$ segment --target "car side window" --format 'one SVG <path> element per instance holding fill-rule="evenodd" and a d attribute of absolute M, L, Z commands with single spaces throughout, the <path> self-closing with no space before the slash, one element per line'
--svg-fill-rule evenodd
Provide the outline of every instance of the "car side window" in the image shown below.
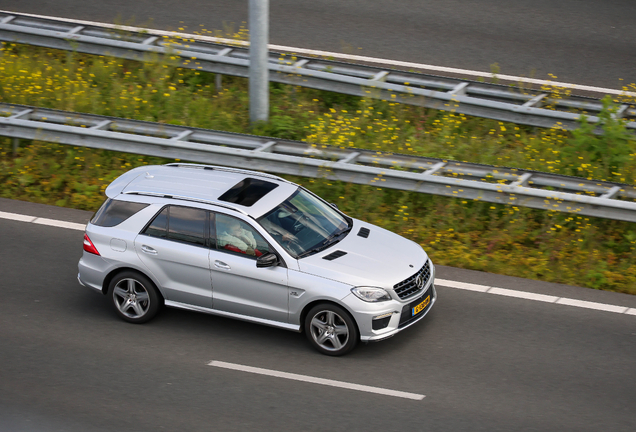
<path fill-rule="evenodd" d="M 91 223 L 98 226 L 107 227 L 113 227 L 123 222 L 136 213 L 150 205 L 148 204 L 115 200 L 108 198 L 92 218 Z"/>
<path fill-rule="evenodd" d="M 204 246 L 206 245 L 206 237 L 207 211 L 199 209 L 187 207 L 171 206 L 170 208 L 168 222 L 168 233 L 167 238 L 178 241 Z"/>
<path fill-rule="evenodd" d="M 215 220 L 216 246 L 220 251 L 228 252 L 256 258 L 270 251 L 268 243 L 253 227 L 237 218 L 222 214 L 216 214 Z"/>
<path fill-rule="evenodd" d="M 209 246 L 213 249 L 216 248 L 216 214 L 213 212 L 208 212 L 208 242 Z"/>
<path fill-rule="evenodd" d="M 161 211 L 153 220 L 143 233 L 147 235 L 202 246 L 206 246 L 206 230 L 208 223 L 208 212 L 205 210 L 187 207 L 173 206 L 168 206 Z"/>
<path fill-rule="evenodd" d="M 167 235 L 167 227 L 169 207 L 165 207 L 160 213 L 156 215 L 152 221 L 142 233 L 154 237 L 165 238 Z"/>

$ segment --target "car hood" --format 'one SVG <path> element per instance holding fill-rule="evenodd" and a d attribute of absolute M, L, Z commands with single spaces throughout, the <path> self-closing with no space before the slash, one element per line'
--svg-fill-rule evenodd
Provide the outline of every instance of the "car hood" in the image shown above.
<path fill-rule="evenodd" d="M 416 243 L 382 228 L 354 219 L 354 224 L 352 229 L 344 239 L 327 249 L 309 257 L 301 258 L 298 262 L 300 271 L 310 274 L 342 282 L 354 286 L 368 286 L 392 289 L 394 285 L 415 274 L 425 263 L 428 258 L 426 252 Z M 370 231 L 367 238 L 363 237 L 358 234 L 361 228 L 366 228 Z M 338 251 L 347 253 L 330 260 L 325 258 Z"/>

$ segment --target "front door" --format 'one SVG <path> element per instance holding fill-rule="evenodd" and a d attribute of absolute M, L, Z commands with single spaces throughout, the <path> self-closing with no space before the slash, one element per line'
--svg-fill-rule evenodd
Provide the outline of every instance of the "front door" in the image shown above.
<path fill-rule="evenodd" d="M 210 265 L 213 288 L 213 301 L 214 309 L 250 317 L 286 323 L 288 322 L 288 299 L 287 268 L 280 266 L 261 268 L 256 268 L 256 258 L 261 255 L 270 251 L 270 246 L 252 226 L 237 218 L 217 213 L 215 219 L 215 232 L 216 248 L 210 249 Z"/>

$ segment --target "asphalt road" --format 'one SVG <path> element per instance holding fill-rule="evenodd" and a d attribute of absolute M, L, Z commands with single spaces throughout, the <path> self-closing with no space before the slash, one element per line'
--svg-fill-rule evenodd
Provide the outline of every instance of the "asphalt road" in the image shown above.
<path fill-rule="evenodd" d="M 157 319 L 145 325 L 130 325 L 118 319 L 103 297 L 80 286 L 76 281 L 77 261 L 81 253 L 82 231 L 0 219 L 0 431 L 114 431 L 304 430 L 583 431 L 636 431 L 636 316 L 598 311 L 439 287 L 439 301 L 425 320 L 385 342 L 360 346 L 344 358 L 332 358 L 317 354 L 300 334 L 192 312 L 164 309 Z M 439 277 L 636 307 L 635 297 L 441 267 Z M 212 360 L 222 361 L 427 395 L 419 401 L 391 397 L 216 368 L 206 365 Z M 0 199 L 0 210 L 83 223 L 90 213 Z"/>
<path fill-rule="evenodd" d="M 548 74 L 556 75 L 558 81 L 620 89 L 623 84 L 636 82 L 636 3 L 632 0 L 390 0 L 380 1 L 358 0 L 270 0 L 270 43 L 289 46 L 323 50 L 489 72 L 492 64 L 497 63 L 502 74 L 548 79 Z M 174 30 L 185 25 L 187 30 L 222 29 L 233 23 L 234 30 L 247 19 L 248 0 L 217 0 L 210 2 L 191 0 L 103 0 L 96 2 L 81 0 L 2 0 L 0 9 L 21 12 L 113 23 L 114 22 Z"/>

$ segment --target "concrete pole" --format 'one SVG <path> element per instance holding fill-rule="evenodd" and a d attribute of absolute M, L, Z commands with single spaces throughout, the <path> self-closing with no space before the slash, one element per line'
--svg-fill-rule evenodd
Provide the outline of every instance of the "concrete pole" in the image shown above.
<path fill-rule="evenodd" d="M 249 15 L 248 19 L 250 42 L 249 96 L 250 102 L 250 123 L 253 125 L 259 121 L 267 122 L 269 115 L 269 93 L 268 44 L 269 4 L 269 0 L 249 0 Z"/>

